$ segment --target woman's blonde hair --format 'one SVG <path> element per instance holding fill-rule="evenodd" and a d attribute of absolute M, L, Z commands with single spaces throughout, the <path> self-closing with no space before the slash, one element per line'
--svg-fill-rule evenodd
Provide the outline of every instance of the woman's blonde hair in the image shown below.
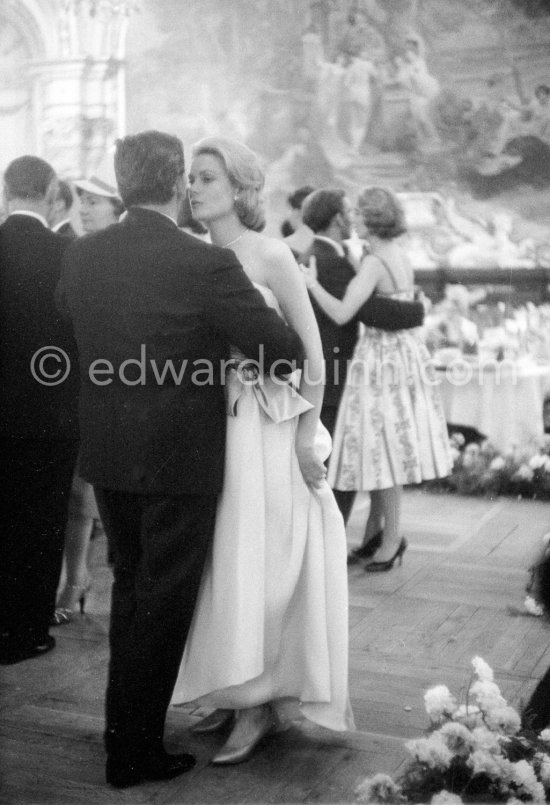
<path fill-rule="evenodd" d="M 264 186 L 265 178 L 257 155 L 245 145 L 237 141 L 221 137 L 209 137 L 201 140 L 192 147 L 192 157 L 202 154 L 211 154 L 219 158 L 222 163 L 230 181 L 236 190 L 235 203 L 235 210 L 242 224 L 248 228 L 257 231 L 263 230 L 266 222 L 263 202 L 261 196 L 261 192 Z"/>

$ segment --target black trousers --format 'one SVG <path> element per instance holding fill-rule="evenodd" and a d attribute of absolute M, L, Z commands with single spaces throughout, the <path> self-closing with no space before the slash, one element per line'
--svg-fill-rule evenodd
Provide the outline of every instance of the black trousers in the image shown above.
<path fill-rule="evenodd" d="M 55 598 L 61 569 L 69 493 L 78 449 L 77 442 L 6 438 L 1 441 L 1 480 L 3 499 L 1 510 L 2 524 L 0 574 L 0 626 L 2 637 L 2 649 L 7 652 L 42 642 L 47 635 L 55 606 Z"/>
<path fill-rule="evenodd" d="M 137 763 L 162 751 L 165 720 L 191 621 L 206 557 L 213 536 L 217 496 L 193 496 L 169 497 L 121 492 L 95 487 L 96 500 L 108 541 L 114 576 L 112 592 L 110 631 L 110 658 L 106 699 L 105 747 L 108 754 L 122 764 Z"/>
<path fill-rule="evenodd" d="M 356 491 L 351 491 L 333 490 L 334 495 L 338 506 L 341 512 L 345 522 L 347 522 L 350 513 L 355 499 Z M 320 417 L 321 421 L 328 431 L 331 437 L 333 436 L 338 410 L 338 406 L 324 405 L 322 408 Z"/>

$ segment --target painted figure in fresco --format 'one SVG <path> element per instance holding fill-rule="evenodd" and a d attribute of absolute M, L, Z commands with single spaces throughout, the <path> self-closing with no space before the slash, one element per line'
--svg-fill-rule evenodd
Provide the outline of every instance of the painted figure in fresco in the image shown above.
<path fill-rule="evenodd" d="M 424 49 L 422 41 L 418 35 L 412 34 L 406 39 L 404 58 L 396 57 L 397 79 L 407 90 L 409 94 L 409 107 L 415 126 L 419 144 L 423 147 L 436 144 L 439 140 L 439 136 L 433 120 L 433 104 L 440 91 L 439 83 L 437 79 L 429 73 L 424 55 Z"/>
<path fill-rule="evenodd" d="M 369 58 L 367 51 L 363 50 L 360 55 L 352 57 L 344 75 L 343 84 L 344 93 L 343 100 L 348 112 L 347 117 L 347 126 L 348 140 L 356 152 L 360 150 L 369 129 L 373 97 L 372 84 L 379 80 L 379 70 L 373 60 Z"/>

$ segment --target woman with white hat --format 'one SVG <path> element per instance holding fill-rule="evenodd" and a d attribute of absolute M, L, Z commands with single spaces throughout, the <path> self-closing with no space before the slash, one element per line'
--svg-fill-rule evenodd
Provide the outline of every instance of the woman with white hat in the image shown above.
<path fill-rule="evenodd" d="M 88 179 L 73 181 L 80 201 L 80 216 L 84 232 L 88 233 L 97 231 L 117 222 L 124 210 L 124 206 L 120 198 L 117 187 L 113 167 L 109 171 L 105 165 Z"/>
<path fill-rule="evenodd" d="M 92 486 L 78 475 L 78 464 L 73 479 L 69 503 L 68 519 L 66 528 L 64 554 L 66 575 L 65 584 L 59 596 L 51 625 L 64 625 L 73 619 L 75 607 L 79 604 L 80 612 L 84 613 L 85 599 L 91 585 L 88 563 L 88 551 L 94 527 L 100 522 Z M 111 156 L 109 163 L 104 162 L 97 172 L 88 179 L 78 180 L 73 183 L 79 198 L 82 227 L 85 234 L 98 231 L 118 222 L 124 208 L 118 192 Z"/>

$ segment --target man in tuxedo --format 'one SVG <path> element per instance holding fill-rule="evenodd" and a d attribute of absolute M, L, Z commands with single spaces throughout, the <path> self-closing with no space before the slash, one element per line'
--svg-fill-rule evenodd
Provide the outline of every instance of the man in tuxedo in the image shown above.
<path fill-rule="evenodd" d="M 60 276 L 62 255 L 69 241 L 49 230 L 49 218 L 57 189 L 57 180 L 51 165 L 35 156 L 23 156 L 10 163 L 4 175 L 4 201 L 8 216 L 0 228 L 0 271 L 1 371 L 0 434 L 2 454 L 2 558 L 0 565 L 0 664 L 10 664 L 42 655 L 54 647 L 55 639 L 48 634 L 61 567 L 68 496 L 78 448 L 76 347 L 70 326 L 59 316 L 53 295 Z"/>
<path fill-rule="evenodd" d="M 145 780 L 168 779 L 193 767 L 194 759 L 190 754 L 169 755 L 163 747 L 164 724 L 193 612 L 206 554 L 213 535 L 217 496 L 222 488 L 226 419 L 223 387 L 225 358 L 229 358 L 231 343 L 268 371 L 279 358 L 283 373 L 303 357 L 302 343 L 274 311 L 268 308 L 232 252 L 209 245 L 177 228 L 178 214 L 186 192 L 182 142 L 167 134 L 150 130 L 118 141 L 114 166 L 120 194 L 128 212 L 122 222 L 73 243 L 68 250 L 58 297 L 74 322 L 81 366 L 81 475 L 93 485 L 113 560 L 114 580 L 111 612 L 109 673 L 106 703 L 107 782 L 122 788 Z"/>
<path fill-rule="evenodd" d="M 338 325 L 322 310 L 313 297 L 311 299 L 321 334 L 326 370 L 326 381 L 321 420 L 332 436 L 334 431 L 339 404 L 345 384 L 348 363 L 352 357 L 358 335 L 358 323 L 390 331 L 421 326 L 424 316 L 424 308 L 421 302 L 411 302 L 392 299 L 374 294 L 357 313 L 353 320 L 342 326 Z M 347 287 L 356 272 L 348 249 L 344 241 L 350 238 L 352 233 L 352 206 L 343 189 L 325 188 L 314 192 L 305 199 L 302 216 L 304 221 L 315 233 L 313 244 L 298 260 L 306 264 L 313 255 L 316 260 L 319 283 L 331 294 L 339 299 L 343 298 Z M 335 497 L 345 520 L 349 517 L 356 493 L 351 491 L 334 490 Z M 369 549 L 373 554 L 378 546 L 375 540 L 370 540 Z"/>
<path fill-rule="evenodd" d="M 77 237 L 77 235 L 71 223 L 70 214 L 73 204 L 73 195 L 69 184 L 65 181 L 59 179 L 57 192 L 51 215 L 51 230 L 72 240 Z"/>

